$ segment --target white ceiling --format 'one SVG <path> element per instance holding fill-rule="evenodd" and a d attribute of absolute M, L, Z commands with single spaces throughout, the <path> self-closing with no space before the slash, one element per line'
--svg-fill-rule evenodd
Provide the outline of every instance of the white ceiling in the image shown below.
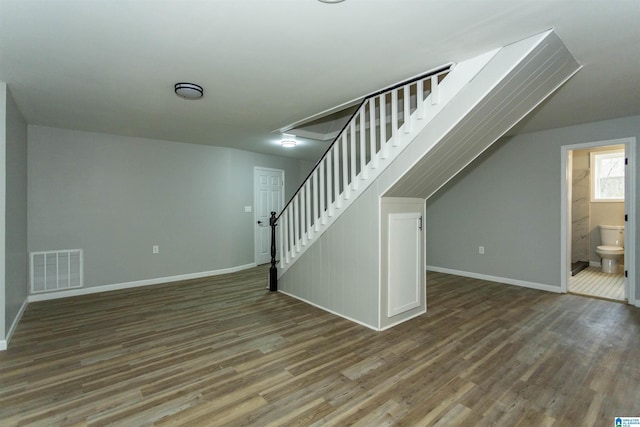
<path fill-rule="evenodd" d="M 0 0 L 0 80 L 7 83 L 27 121 L 33 124 L 210 145 L 217 145 L 314 160 L 326 149 L 330 141 L 303 140 L 294 150 L 278 146 L 279 135 L 272 131 L 442 64 L 461 61 L 552 27 L 584 68 L 517 128 L 518 133 L 640 114 L 640 0 L 347 0 L 336 5 L 307 0 Z M 196 82 L 205 88 L 205 97 L 196 101 L 186 101 L 173 94 L 173 84 L 180 81 Z"/>

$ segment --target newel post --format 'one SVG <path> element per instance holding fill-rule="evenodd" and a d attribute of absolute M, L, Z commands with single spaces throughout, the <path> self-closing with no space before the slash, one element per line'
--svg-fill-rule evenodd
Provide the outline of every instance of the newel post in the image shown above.
<path fill-rule="evenodd" d="M 276 212 L 272 211 L 269 223 L 271 227 L 271 263 L 269 279 L 269 290 L 273 292 L 277 291 L 277 278 L 276 255 Z"/>

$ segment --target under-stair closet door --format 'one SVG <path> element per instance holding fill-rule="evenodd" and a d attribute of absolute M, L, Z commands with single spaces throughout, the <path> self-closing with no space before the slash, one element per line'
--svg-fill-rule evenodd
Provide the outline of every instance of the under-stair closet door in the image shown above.
<path fill-rule="evenodd" d="M 389 239 L 388 306 L 387 316 L 391 317 L 420 306 L 420 299 L 421 275 L 419 270 L 421 254 L 421 215 L 417 213 L 391 213 L 389 217 L 389 227 L 388 231 Z"/>
<path fill-rule="evenodd" d="M 407 320 L 426 311 L 426 297 L 424 263 L 424 235 L 422 224 L 424 212 L 424 200 L 411 198 L 382 198 L 381 219 L 382 246 L 381 257 L 381 330 Z"/>

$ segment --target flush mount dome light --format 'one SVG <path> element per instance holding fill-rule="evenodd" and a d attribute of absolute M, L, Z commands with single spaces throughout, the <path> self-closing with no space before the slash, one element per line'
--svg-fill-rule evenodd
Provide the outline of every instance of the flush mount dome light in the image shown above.
<path fill-rule="evenodd" d="M 179 83 L 176 83 L 174 89 L 176 94 L 181 97 L 187 99 L 198 99 L 202 97 L 204 92 L 202 87 L 196 84 L 190 83 L 183 82 Z"/>
<path fill-rule="evenodd" d="M 282 147 L 288 148 L 292 148 L 296 146 L 297 142 L 295 138 L 295 135 L 286 134 L 282 134 L 283 139 L 280 142 Z"/>
<path fill-rule="evenodd" d="M 318 0 L 319 2 L 332 4 L 335 3 L 339 3 L 345 1 L 343 0 Z"/>

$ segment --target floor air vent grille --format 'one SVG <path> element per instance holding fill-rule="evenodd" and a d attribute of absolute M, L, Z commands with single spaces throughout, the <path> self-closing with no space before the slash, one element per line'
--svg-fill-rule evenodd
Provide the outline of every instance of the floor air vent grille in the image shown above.
<path fill-rule="evenodd" d="M 34 252 L 30 253 L 30 273 L 31 293 L 38 293 L 69 289 L 72 288 L 79 288 L 83 286 L 83 254 L 81 249 L 75 249 L 71 250 L 50 251 L 42 252 Z"/>

